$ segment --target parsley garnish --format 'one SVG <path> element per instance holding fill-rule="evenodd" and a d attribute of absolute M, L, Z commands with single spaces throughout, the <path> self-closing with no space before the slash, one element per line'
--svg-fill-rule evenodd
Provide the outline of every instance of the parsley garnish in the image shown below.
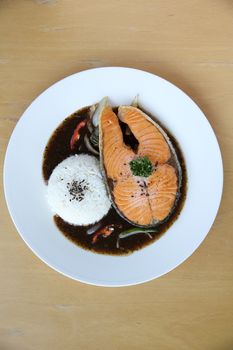
<path fill-rule="evenodd" d="M 150 176 L 153 170 L 153 167 L 151 162 L 146 155 L 143 157 L 139 157 L 135 159 L 130 162 L 130 167 L 133 174 L 133 175 L 137 176 L 146 177 Z"/>

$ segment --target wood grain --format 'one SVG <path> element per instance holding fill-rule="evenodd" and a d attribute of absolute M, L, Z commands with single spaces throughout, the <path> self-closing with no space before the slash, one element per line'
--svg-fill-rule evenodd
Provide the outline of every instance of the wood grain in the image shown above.
<path fill-rule="evenodd" d="M 233 350 L 233 241 L 232 236 L 233 214 L 233 163 L 232 159 L 233 141 L 232 95 L 233 83 L 233 48 L 232 44 L 233 30 L 233 3 L 229 0 L 136 0 L 132 1 L 114 0 L 85 1 L 75 0 L 0 0 L 0 140 L 1 174 L 6 146 L 13 128 L 24 110 L 37 95 L 54 82 L 72 73 L 92 67 L 115 65 L 135 67 L 155 73 L 171 81 L 187 92 L 199 105 L 207 116 L 217 135 L 223 154 L 225 174 L 225 186 L 222 204 L 218 216 L 210 233 L 198 250 L 184 263 L 171 273 L 149 283 L 133 287 L 118 289 L 110 289 L 87 286 L 64 277 L 53 271 L 32 254 L 17 234 L 6 208 L 1 181 L 0 262 L 0 350 L 83 349 L 101 349 L 218 350 Z"/>

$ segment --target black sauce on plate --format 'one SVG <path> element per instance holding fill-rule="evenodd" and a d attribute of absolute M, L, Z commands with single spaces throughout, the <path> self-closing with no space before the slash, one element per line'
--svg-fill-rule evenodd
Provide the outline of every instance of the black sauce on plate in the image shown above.
<path fill-rule="evenodd" d="M 136 234 L 123 239 L 117 239 L 120 233 L 128 229 L 137 227 L 129 223 L 120 216 L 112 206 L 107 215 L 100 221 L 101 227 L 104 227 L 109 224 L 115 224 L 119 225 L 109 237 L 99 236 L 97 242 L 92 244 L 92 239 L 93 235 L 88 235 L 86 231 L 95 225 L 83 226 L 77 226 L 69 224 L 58 216 L 54 216 L 54 222 L 59 229 L 66 237 L 79 246 L 85 249 L 100 253 L 116 255 L 124 255 L 140 249 L 156 240 L 164 234 L 168 229 L 177 219 L 183 207 L 186 195 L 187 181 L 186 167 L 182 153 L 178 143 L 168 130 L 157 120 L 156 121 L 163 129 L 167 134 L 171 141 L 174 147 L 182 169 L 182 181 L 180 191 L 180 196 L 174 209 L 165 222 L 159 224 L 154 228 L 154 232 L 149 235 L 142 233 Z M 44 153 L 42 169 L 44 180 L 47 182 L 54 168 L 62 161 L 71 155 L 82 153 L 91 154 L 84 144 L 83 140 L 84 136 L 87 131 L 86 127 L 82 128 L 80 138 L 74 150 L 70 150 L 70 140 L 75 129 L 78 123 L 89 116 L 89 106 L 74 113 L 63 121 L 54 132 L 49 140 Z M 137 147 L 137 142 L 132 134 L 127 132 L 125 123 L 121 123 L 121 127 L 124 133 L 124 139 L 125 143 L 131 145 L 135 150 Z M 175 161 L 171 158 L 169 163 L 176 167 Z M 117 113 L 117 107 L 113 110 Z M 119 246 L 116 245 L 118 240 Z M 154 119 L 154 116 L 150 116 Z"/>

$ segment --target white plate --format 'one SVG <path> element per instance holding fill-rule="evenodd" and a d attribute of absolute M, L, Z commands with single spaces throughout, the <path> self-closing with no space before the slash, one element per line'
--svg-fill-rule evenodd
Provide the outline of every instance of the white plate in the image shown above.
<path fill-rule="evenodd" d="M 9 211 L 16 227 L 22 238 L 37 256 L 54 269 L 74 279 L 94 285 L 107 286 L 123 286 L 141 283 L 160 276 L 175 268 L 191 255 L 204 239 L 215 219 L 220 203 L 223 184 L 223 171 L 220 150 L 214 132 L 201 110 L 185 93 L 164 79 L 146 72 L 128 68 L 108 67 L 84 71 L 68 77 L 56 83 L 40 95 L 28 108 L 18 122 L 11 137 L 7 150 L 4 167 L 4 188 Z M 188 177 L 188 192 L 184 207 L 179 218 L 160 239 L 147 247 L 128 256 L 110 256 L 98 254 L 83 250 L 64 237 L 54 225 L 52 215 L 46 203 L 45 194 L 46 187 L 43 180 L 41 168 L 43 152 L 47 142 L 53 131 L 63 119 L 81 107 L 95 103 L 108 94 L 113 104 L 129 104 L 136 94 L 139 94 L 141 105 L 154 115 L 169 129 L 179 142 L 186 161 Z"/>

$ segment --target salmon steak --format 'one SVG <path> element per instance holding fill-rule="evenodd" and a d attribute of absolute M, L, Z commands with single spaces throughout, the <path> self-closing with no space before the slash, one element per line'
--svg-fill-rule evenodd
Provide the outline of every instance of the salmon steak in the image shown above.
<path fill-rule="evenodd" d="M 163 129 L 146 114 L 137 107 L 129 106 L 120 106 L 116 115 L 109 104 L 102 106 L 99 116 L 99 136 L 101 164 L 111 198 L 116 209 L 121 216 L 134 225 L 144 227 L 153 226 L 165 220 L 172 212 L 176 204 L 179 194 L 181 174 L 181 169 L 174 149 L 168 137 Z M 136 148 L 126 142 L 123 130 L 127 129 L 136 142 Z"/>

